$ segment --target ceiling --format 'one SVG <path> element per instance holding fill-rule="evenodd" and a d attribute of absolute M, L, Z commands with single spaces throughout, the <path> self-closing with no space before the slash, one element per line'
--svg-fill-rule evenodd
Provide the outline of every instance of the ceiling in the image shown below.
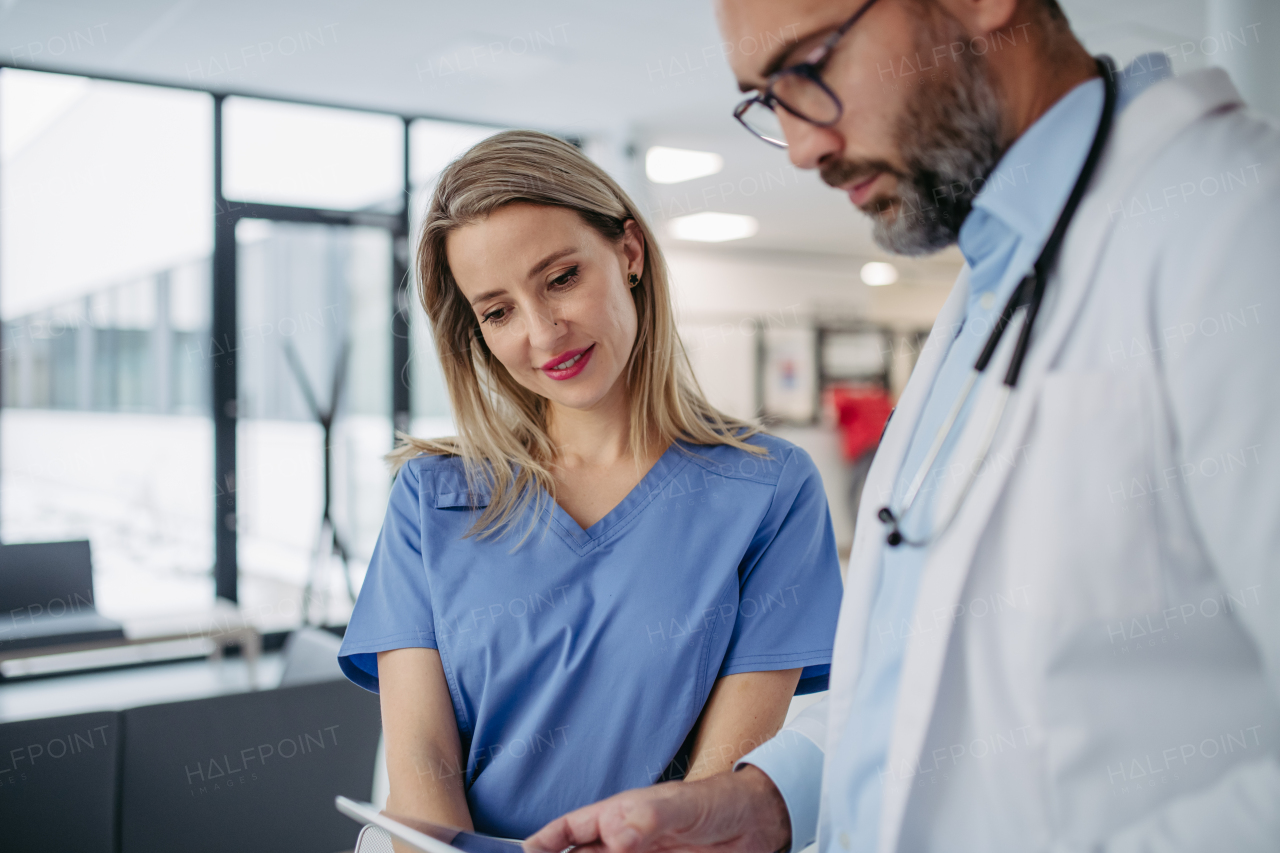
<path fill-rule="evenodd" d="M 813 174 L 792 170 L 783 154 L 748 137 L 729 117 L 739 96 L 723 58 L 709 0 L 648 0 L 638 3 L 573 0 L 439 2 L 435 0 L 176 0 L 0 0 L 0 42 L 4 62 L 40 68 L 97 73 L 161 82 L 551 130 L 582 136 L 657 218 L 705 209 L 754 215 L 761 223 L 759 234 L 724 249 L 785 250 L 870 258 L 883 256 L 870 242 L 868 226 L 841 195 L 824 188 Z M 1062 0 L 1075 27 L 1091 51 L 1111 53 L 1122 62 L 1139 53 L 1194 38 L 1205 32 L 1204 0 Z M 725 157 L 725 170 L 712 177 L 659 188 L 644 181 L 636 153 L 653 144 L 716 151 Z M 906 266 L 906 278 L 952 277 L 955 254 Z"/>

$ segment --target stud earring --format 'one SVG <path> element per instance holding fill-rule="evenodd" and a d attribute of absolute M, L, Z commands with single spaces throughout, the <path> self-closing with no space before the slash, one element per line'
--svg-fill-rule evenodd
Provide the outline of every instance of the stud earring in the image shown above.
<path fill-rule="evenodd" d="M 637 274 L 633 273 L 629 276 L 630 287 L 633 288 L 639 284 L 639 278 Z"/>

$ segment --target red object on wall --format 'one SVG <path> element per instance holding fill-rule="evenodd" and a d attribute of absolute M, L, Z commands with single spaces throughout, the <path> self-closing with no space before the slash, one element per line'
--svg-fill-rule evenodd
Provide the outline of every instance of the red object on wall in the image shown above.
<path fill-rule="evenodd" d="M 836 386 L 828 390 L 828 402 L 835 414 L 841 434 L 843 455 L 849 461 L 854 460 L 877 446 L 893 407 L 892 398 L 879 386 Z"/>

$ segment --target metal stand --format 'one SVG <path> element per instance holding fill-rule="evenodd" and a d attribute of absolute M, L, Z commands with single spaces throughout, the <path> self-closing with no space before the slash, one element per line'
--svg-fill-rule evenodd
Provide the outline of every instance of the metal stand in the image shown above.
<path fill-rule="evenodd" d="M 286 359 L 313 416 L 322 428 L 324 448 L 323 466 L 324 494 L 322 518 L 303 595 L 302 610 L 302 624 L 310 624 L 312 596 L 323 570 L 325 554 L 338 557 L 343 565 L 342 575 L 348 596 L 354 605 L 356 596 L 350 575 L 349 553 L 334 523 L 331 515 L 333 426 L 346 376 L 350 346 L 348 339 L 344 338 L 335 366 L 329 408 L 321 409 L 298 355 L 291 341 L 285 341 L 284 348 Z"/>

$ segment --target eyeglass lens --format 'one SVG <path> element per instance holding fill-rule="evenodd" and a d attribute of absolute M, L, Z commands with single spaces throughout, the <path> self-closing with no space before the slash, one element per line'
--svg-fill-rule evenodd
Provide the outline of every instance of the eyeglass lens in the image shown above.
<path fill-rule="evenodd" d="M 812 123 L 824 126 L 834 123 L 840 116 L 840 105 L 826 88 L 805 74 L 782 74 L 774 83 L 773 93 L 779 104 L 774 110 L 758 102 L 754 103 L 741 115 L 741 119 L 752 132 L 766 141 L 781 147 L 786 147 L 785 137 L 776 109 L 785 109 Z"/>
<path fill-rule="evenodd" d="M 774 83 L 773 91 L 776 98 L 789 109 L 812 123 L 828 126 L 839 118 L 840 106 L 833 98 L 827 89 L 810 76 L 800 73 L 782 74 Z"/>
<path fill-rule="evenodd" d="M 778 117 L 774 110 L 756 101 L 740 116 L 740 120 L 747 126 L 750 131 L 764 140 L 778 146 L 786 147 L 785 137 Z"/>

